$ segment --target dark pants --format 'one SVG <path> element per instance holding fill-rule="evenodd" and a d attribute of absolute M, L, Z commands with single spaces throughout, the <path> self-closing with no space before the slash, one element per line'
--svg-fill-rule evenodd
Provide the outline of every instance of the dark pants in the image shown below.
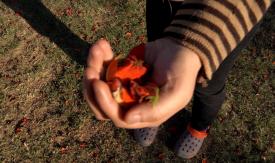
<path fill-rule="evenodd" d="M 205 130 L 215 119 L 225 99 L 225 91 L 224 91 L 226 79 L 230 70 L 232 69 L 234 62 L 241 51 L 248 43 L 255 33 L 255 32 L 259 26 L 259 24 L 254 27 L 250 33 L 248 33 L 241 43 L 240 43 L 222 63 L 218 69 L 213 75 L 212 79 L 208 83 L 208 87 L 202 87 L 201 84 L 197 84 L 195 89 L 194 96 L 194 101 L 192 111 L 192 115 L 191 124 L 194 129 L 199 130 Z M 152 41 L 157 39 L 163 37 L 163 30 L 169 25 L 173 18 L 177 10 L 181 4 L 181 2 L 171 2 L 170 4 L 168 0 L 147 0 L 146 15 L 147 27 L 147 31 L 148 41 Z"/>

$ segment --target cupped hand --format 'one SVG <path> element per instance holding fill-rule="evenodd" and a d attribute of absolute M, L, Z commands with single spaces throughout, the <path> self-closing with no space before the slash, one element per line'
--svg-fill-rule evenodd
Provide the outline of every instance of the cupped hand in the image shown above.
<path fill-rule="evenodd" d="M 112 94 L 107 84 L 102 79 L 105 72 L 105 68 L 108 63 L 114 56 L 110 45 L 106 40 L 100 40 L 91 47 L 89 56 L 87 62 L 88 66 L 85 71 L 83 80 L 84 84 L 83 93 L 88 104 L 94 113 L 97 119 L 102 120 L 111 119 L 116 126 L 122 128 L 136 128 L 153 127 L 158 126 L 182 109 L 188 104 L 192 97 L 196 81 L 197 75 L 201 67 L 201 63 L 199 57 L 195 53 L 179 44 L 171 38 L 163 38 L 146 44 L 145 53 L 145 62 L 153 67 L 153 81 L 160 86 L 160 90 L 159 99 L 155 105 L 151 103 L 142 103 L 127 109 L 120 108 L 117 102 L 113 99 Z"/>

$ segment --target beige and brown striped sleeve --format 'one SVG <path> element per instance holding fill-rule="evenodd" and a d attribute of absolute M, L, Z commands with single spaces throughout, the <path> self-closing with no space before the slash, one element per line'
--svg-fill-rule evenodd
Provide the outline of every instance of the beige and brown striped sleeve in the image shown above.
<path fill-rule="evenodd" d="M 181 44 L 198 54 L 203 65 L 203 73 L 208 80 L 212 79 L 212 74 L 216 71 L 222 62 L 253 27 L 262 17 L 271 4 L 273 0 L 185 0 L 181 7 L 177 12 L 169 27 L 165 28 L 165 35 L 173 37 L 180 41 Z"/>

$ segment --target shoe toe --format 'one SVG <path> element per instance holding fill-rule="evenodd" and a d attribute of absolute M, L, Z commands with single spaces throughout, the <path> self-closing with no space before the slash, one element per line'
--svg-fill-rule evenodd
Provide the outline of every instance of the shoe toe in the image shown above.
<path fill-rule="evenodd" d="M 140 144 L 145 147 L 146 146 L 148 146 L 152 144 L 157 134 L 158 128 L 159 127 L 155 127 L 153 128 L 148 128 L 136 129 L 134 132 L 135 139 L 140 143 L 138 144 Z"/>
<path fill-rule="evenodd" d="M 197 154 L 201 147 L 203 143 L 204 139 L 200 139 L 192 136 L 188 131 L 185 131 L 181 136 L 177 143 L 176 142 L 175 151 L 177 155 L 178 156 L 182 158 L 189 159 L 193 157 Z"/>

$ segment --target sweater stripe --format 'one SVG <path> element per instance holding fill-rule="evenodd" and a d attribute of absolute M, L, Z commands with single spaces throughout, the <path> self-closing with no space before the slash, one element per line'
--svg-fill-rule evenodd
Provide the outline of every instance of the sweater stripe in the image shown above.
<path fill-rule="evenodd" d="M 191 28 L 197 31 L 202 31 L 200 32 L 206 34 L 204 35 L 209 35 L 209 37 L 210 37 L 214 40 L 216 45 L 221 52 L 221 56 L 223 60 L 226 56 L 226 54 L 230 52 L 230 48 L 229 44 L 227 44 L 223 41 L 222 36 L 218 34 L 214 31 L 208 27 L 197 23 L 193 23 L 193 24 L 187 21 L 183 20 L 174 20 L 171 24 L 172 27 L 174 24 L 178 24 L 186 26 L 189 28 Z M 166 31 L 170 31 L 168 29 L 167 27 Z M 189 29 L 185 30 L 188 31 L 188 30 Z"/>
<path fill-rule="evenodd" d="M 266 11 L 270 6 L 272 0 L 185 0 L 180 7 L 169 27 L 166 28 L 164 32 L 168 36 L 174 37 L 177 40 L 184 46 L 192 50 L 199 55 L 203 65 L 202 69 L 207 78 L 211 79 L 212 75 L 218 68 L 225 58 L 232 52 L 245 36 L 253 27 L 257 23 L 258 23 Z"/>
<path fill-rule="evenodd" d="M 260 7 L 256 1 L 258 0 L 250 1 L 252 0 L 249 0 L 250 4 L 249 2 L 248 4 L 254 13 L 256 17 L 257 20 L 255 21 L 258 22 L 261 18 L 261 17 L 263 14 L 260 8 Z"/>
<path fill-rule="evenodd" d="M 185 15 L 178 15 L 173 18 L 177 19 L 181 20 L 180 19 L 188 21 L 192 23 L 193 23 L 197 22 L 195 23 L 201 24 L 208 27 L 210 29 L 221 35 L 223 41 L 226 42 L 227 45 L 229 45 L 229 49 L 232 49 L 233 46 L 232 43 L 229 42 L 227 38 L 231 38 L 232 40 L 232 35 L 228 36 L 230 35 L 228 33 L 224 33 L 220 27 L 206 19 L 203 19 L 194 15 L 195 16 Z"/>
<path fill-rule="evenodd" d="M 256 0 L 256 2 L 260 8 L 262 13 L 264 13 L 266 9 L 266 5 L 264 1 L 262 0 Z"/>
<path fill-rule="evenodd" d="M 195 35 L 199 35 L 199 37 L 205 38 L 214 49 L 216 51 L 214 52 L 218 54 L 217 57 L 217 58 L 220 64 L 220 61 L 221 63 L 223 59 L 222 56 L 221 52 L 213 39 L 206 34 L 200 31 L 189 27 L 182 24 L 171 24 L 170 28 L 171 27 L 180 27 L 180 29 L 186 29 L 192 31 L 190 32 L 197 34 Z M 167 30 L 172 30 L 174 29 L 167 28 Z"/>
<path fill-rule="evenodd" d="M 234 14 L 238 17 L 239 21 L 243 27 L 246 33 L 247 33 L 249 28 L 248 27 L 247 22 L 246 24 L 245 19 L 242 13 L 241 14 L 242 10 L 240 10 L 233 4 L 227 0 L 223 0 L 224 1 L 220 2 L 221 1 L 217 2 L 223 5 L 227 8 L 232 12 L 234 11 Z M 241 3 L 241 0 L 237 0 L 240 1 Z"/>
<path fill-rule="evenodd" d="M 252 24 L 255 24 L 257 21 L 257 19 L 254 13 L 250 7 L 246 0 L 243 1 L 245 5 L 247 10 L 248 10 L 250 21 L 251 19 Z"/>
<path fill-rule="evenodd" d="M 214 64 L 213 60 L 208 60 L 208 58 L 212 58 L 211 57 L 210 52 L 207 47 L 204 46 L 204 45 L 197 41 L 191 38 L 189 38 L 184 35 L 172 32 L 166 32 L 165 35 L 171 36 L 178 39 L 184 40 L 183 44 L 188 46 L 199 55 L 201 55 L 199 56 L 205 59 L 202 59 L 202 62 L 207 63 L 207 66 L 209 66 L 211 72 L 212 71 L 216 69 L 216 68 Z M 207 58 L 205 58 L 206 56 Z"/>
<path fill-rule="evenodd" d="M 204 5 L 206 4 L 192 3 L 188 3 L 182 6 L 183 8 L 177 12 L 177 15 L 180 15 L 186 13 L 186 11 L 192 11 L 189 13 L 195 12 L 193 11 L 194 9 L 197 10 L 204 11 L 212 15 L 210 16 L 204 15 L 207 17 L 215 17 L 219 19 L 221 20 L 219 21 L 224 21 L 225 23 L 225 24 L 230 31 L 234 37 L 236 41 L 239 41 L 240 39 L 240 35 L 242 35 L 238 33 L 236 29 L 233 25 L 231 21 L 228 18 L 228 17 L 223 14 L 223 13 L 216 9 L 210 6 Z"/>
<path fill-rule="evenodd" d="M 245 23 L 247 27 L 247 32 L 245 33 L 248 33 L 250 29 L 253 25 L 253 24 L 250 18 L 249 12 L 243 1 L 244 0 L 240 1 L 240 4 L 236 6 L 236 11 L 240 11 L 242 16 L 244 19 Z"/>
<path fill-rule="evenodd" d="M 217 67 L 220 63 L 222 60 L 219 61 L 218 56 L 219 55 L 215 55 L 216 53 L 214 46 L 205 38 L 198 34 L 194 32 L 191 31 L 185 35 L 184 36 L 185 39 L 191 39 L 200 43 L 206 47 L 207 47 L 208 51 L 209 51 L 207 57 L 207 58 L 212 60 L 214 61 L 210 63 L 215 65 L 212 66 L 214 67 Z M 182 30 L 184 30 L 183 28 L 170 26 L 169 29 L 170 30 L 180 35 Z M 199 47 L 197 46 L 197 48 L 201 48 Z"/>
<path fill-rule="evenodd" d="M 188 17 L 191 19 L 198 19 L 196 20 L 200 23 L 204 23 L 211 24 L 211 26 L 216 26 L 214 27 L 218 29 L 217 30 L 221 31 L 221 34 L 225 35 L 226 38 L 228 38 L 228 41 L 231 47 L 231 48 L 235 46 L 237 44 L 238 40 L 238 36 L 234 34 L 230 28 L 228 28 L 224 22 L 224 21 L 215 16 L 212 15 L 207 12 L 206 12 L 202 15 L 199 14 L 194 16 L 190 15 L 195 11 L 191 10 L 184 10 L 182 14 L 181 15 L 177 15 L 174 17 L 181 17 L 179 16 Z M 223 26 L 219 26 L 219 24 L 222 24 L 223 22 Z"/>

